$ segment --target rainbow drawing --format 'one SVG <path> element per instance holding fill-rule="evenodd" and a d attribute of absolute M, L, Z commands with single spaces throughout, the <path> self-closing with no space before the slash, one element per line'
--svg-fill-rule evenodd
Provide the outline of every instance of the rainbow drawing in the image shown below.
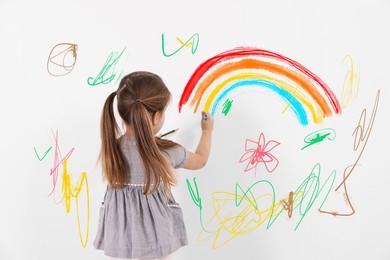
<path fill-rule="evenodd" d="M 207 60 L 198 66 L 187 83 L 184 89 L 179 102 L 179 112 L 181 112 L 182 108 L 193 95 L 189 106 L 194 107 L 194 114 L 203 100 L 204 106 L 203 111 L 210 111 L 214 115 L 217 108 L 221 101 L 227 98 L 228 94 L 236 89 L 249 88 L 260 88 L 272 92 L 277 95 L 280 99 L 286 103 L 286 107 L 292 111 L 302 125 L 308 125 L 308 114 L 310 114 L 314 123 L 321 123 L 325 117 L 329 117 L 334 114 L 341 114 L 341 107 L 339 102 L 336 97 L 327 84 L 312 72 L 299 63 L 289 58 L 277 53 L 262 49 L 251 47 L 239 47 L 223 52 Z M 206 98 L 206 90 L 210 93 Z"/>

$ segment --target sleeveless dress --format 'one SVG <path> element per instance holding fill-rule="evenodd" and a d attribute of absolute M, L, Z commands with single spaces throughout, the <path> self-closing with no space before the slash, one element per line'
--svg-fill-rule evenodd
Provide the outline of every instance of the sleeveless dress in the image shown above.
<path fill-rule="evenodd" d="M 106 255 L 111 257 L 126 258 L 160 258 L 168 255 L 188 244 L 187 236 L 181 208 L 172 195 L 167 199 L 164 193 L 164 189 L 162 183 L 155 192 L 149 195 L 143 195 L 144 183 L 144 167 L 137 148 L 135 140 L 129 137 L 123 137 L 121 143 L 124 154 L 129 165 L 130 174 L 128 174 L 128 179 L 126 187 L 119 189 L 113 189 L 107 188 L 99 213 L 98 230 L 93 244 L 96 249 L 103 250 Z M 174 168 L 179 168 L 183 166 L 188 159 L 188 152 L 180 145 L 164 152 Z"/>

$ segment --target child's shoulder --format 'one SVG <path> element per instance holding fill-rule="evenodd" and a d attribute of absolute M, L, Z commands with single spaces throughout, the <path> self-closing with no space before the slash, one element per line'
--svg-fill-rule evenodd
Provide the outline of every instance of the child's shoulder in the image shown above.
<path fill-rule="evenodd" d="M 185 163 L 188 159 L 189 155 L 187 150 L 182 146 L 179 144 L 177 144 L 177 145 L 166 150 L 165 149 L 165 153 L 169 156 L 168 157 L 171 163 L 174 168 L 181 168 Z"/>

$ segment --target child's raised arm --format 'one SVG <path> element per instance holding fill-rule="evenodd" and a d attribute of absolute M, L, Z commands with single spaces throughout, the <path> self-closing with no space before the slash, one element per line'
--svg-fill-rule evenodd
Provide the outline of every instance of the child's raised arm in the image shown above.
<path fill-rule="evenodd" d="M 214 119 L 210 113 L 206 112 L 202 112 L 202 116 L 201 123 L 202 133 L 197 147 L 195 152 L 189 152 L 189 158 L 183 167 L 184 169 L 195 170 L 199 169 L 205 166 L 208 160 L 210 152 L 212 137 L 212 133 L 214 125 Z"/>

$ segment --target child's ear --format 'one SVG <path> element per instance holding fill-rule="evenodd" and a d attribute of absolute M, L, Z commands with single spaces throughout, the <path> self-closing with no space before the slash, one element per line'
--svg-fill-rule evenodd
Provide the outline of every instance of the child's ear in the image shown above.
<path fill-rule="evenodd" d="M 161 114 L 160 112 L 155 112 L 152 116 L 152 121 L 153 125 L 156 125 L 158 122 L 160 118 Z"/>

